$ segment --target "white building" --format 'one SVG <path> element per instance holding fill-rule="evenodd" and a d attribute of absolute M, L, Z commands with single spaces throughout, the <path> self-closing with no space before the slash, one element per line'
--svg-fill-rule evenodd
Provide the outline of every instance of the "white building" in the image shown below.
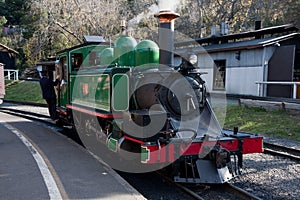
<path fill-rule="evenodd" d="M 270 81 L 282 81 L 287 82 L 300 81 L 300 33 L 297 33 L 298 29 L 289 24 L 280 26 L 261 29 L 253 31 L 235 34 L 209 37 L 196 40 L 197 45 L 193 42 L 184 42 L 175 44 L 177 54 L 181 54 L 191 51 L 198 56 L 198 61 L 197 66 L 201 72 L 206 72 L 207 74 L 203 75 L 210 93 L 223 93 L 237 95 L 264 96 L 284 97 L 291 98 L 293 94 L 293 90 L 292 85 L 263 85 L 259 91 L 257 82 Z M 299 97 L 300 95 L 300 87 L 299 89 Z"/>

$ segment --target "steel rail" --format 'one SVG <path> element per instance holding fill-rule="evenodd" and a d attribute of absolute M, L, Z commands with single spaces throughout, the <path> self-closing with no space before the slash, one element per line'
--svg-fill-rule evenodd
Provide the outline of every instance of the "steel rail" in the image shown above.
<path fill-rule="evenodd" d="M 162 173 L 160 172 L 155 172 L 165 180 L 171 184 L 175 185 L 177 187 L 192 197 L 198 200 L 206 200 L 199 195 L 190 189 L 186 187 L 185 187 L 182 185 L 173 181 L 170 177 L 168 177 Z"/>
<path fill-rule="evenodd" d="M 264 147 L 269 149 L 276 150 L 283 152 L 286 152 L 292 155 L 294 155 L 300 157 L 300 149 L 297 149 L 284 146 L 272 143 L 266 142 L 264 142 Z"/>
<path fill-rule="evenodd" d="M 0 110 L 5 111 L 14 112 L 19 113 L 25 115 L 29 115 L 34 116 L 40 118 L 45 118 L 50 119 L 49 116 L 42 114 L 31 112 L 18 109 L 3 107 L 0 106 Z"/>
<path fill-rule="evenodd" d="M 21 111 L 17 109 L 13 109 L 5 108 L 0 107 L 0 112 L 17 116 L 27 119 L 42 122 L 49 125 L 55 125 L 55 122 L 53 121 L 47 116 L 39 114 L 26 111 Z"/>
<path fill-rule="evenodd" d="M 284 157 L 292 160 L 299 161 L 300 161 L 300 150 L 295 149 L 279 145 L 269 143 L 265 142 L 264 143 L 264 153 L 276 156 Z"/>
<path fill-rule="evenodd" d="M 251 200 L 262 200 L 262 199 L 240 188 L 229 183 L 225 183 L 220 185 L 214 189 L 214 187 L 212 187 L 210 188 L 211 192 L 215 192 L 221 188 L 222 188 L 222 191 L 226 191 L 229 192 L 235 196 L 242 199 Z M 170 183 L 174 185 L 182 190 L 192 197 L 198 200 L 204 200 L 207 199 L 203 197 L 198 194 L 191 189 L 173 181 L 171 178 L 167 177 L 161 173 L 159 172 L 157 172 L 161 177 Z"/>
<path fill-rule="evenodd" d="M 262 199 L 242 189 L 229 183 L 225 183 L 221 186 L 228 191 L 230 191 L 237 195 L 239 197 L 243 199 L 250 200 L 262 200 Z"/>

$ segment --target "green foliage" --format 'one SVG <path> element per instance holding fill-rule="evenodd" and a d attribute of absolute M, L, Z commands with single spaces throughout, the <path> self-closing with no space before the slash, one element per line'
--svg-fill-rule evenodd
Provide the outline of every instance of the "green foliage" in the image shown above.
<path fill-rule="evenodd" d="M 4 26 L 11 28 L 9 32 L 1 37 L 0 38 L 0 42 L 5 45 L 16 50 L 20 53 L 18 57 L 17 55 L 16 62 L 17 68 L 22 71 L 29 66 L 27 62 L 26 56 L 23 51 L 23 48 L 26 43 L 26 40 L 32 37 L 33 33 L 36 29 L 35 22 L 37 21 L 38 17 L 31 14 L 30 12 L 32 0 L 4 0 L 0 2 L 0 25 L 1 31 Z"/>
<path fill-rule="evenodd" d="M 283 137 L 298 140 L 300 141 L 300 113 L 290 113 L 287 111 L 281 110 L 277 110 L 269 111 L 263 108 L 259 108 L 243 106 L 239 107 L 240 106 L 228 106 L 226 116 L 224 128 L 231 129 L 235 126 L 238 126 L 240 131 L 256 133 L 275 136 Z"/>
<path fill-rule="evenodd" d="M 0 16 L 5 16 L 7 20 L 9 25 L 20 25 L 23 17 L 25 16 L 28 11 L 25 6 L 26 4 L 29 0 L 6 0 L 2 2 L 0 2 Z"/>
<path fill-rule="evenodd" d="M 0 16 L 0 27 L 3 27 L 7 22 L 7 18 L 6 20 L 5 16 Z"/>

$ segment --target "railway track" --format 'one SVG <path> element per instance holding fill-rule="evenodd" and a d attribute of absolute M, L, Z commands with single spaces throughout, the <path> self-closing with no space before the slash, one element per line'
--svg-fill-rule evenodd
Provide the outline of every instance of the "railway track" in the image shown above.
<path fill-rule="evenodd" d="M 12 108 L 0 107 L 0 111 L 4 113 L 10 114 L 24 118 L 32 120 L 34 120 L 38 121 L 43 122 L 50 125 L 55 125 L 55 122 L 50 119 L 49 116 L 48 116 L 41 114 L 28 111 L 17 109 Z"/>
<path fill-rule="evenodd" d="M 300 161 L 300 150 L 279 145 L 266 142 L 264 142 L 264 153 L 269 154 L 276 156 L 285 157 L 296 161 Z"/>
<path fill-rule="evenodd" d="M 173 184 L 189 195 L 193 198 L 197 200 L 220 199 L 218 200 L 226 199 L 231 200 L 235 199 L 240 200 L 260 200 L 260 198 L 244 190 L 229 183 L 225 183 L 221 185 L 215 185 L 193 184 L 182 184 L 174 182 L 171 178 L 165 176 L 163 173 L 157 172 L 161 177 L 170 183 Z"/>
<path fill-rule="evenodd" d="M 198 185 L 179 184 L 166 177 L 162 178 L 170 182 L 194 199 L 202 200 L 207 199 L 252 199 L 261 199 L 244 190 L 235 186 L 231 184 L 215 185 L 202 185 L 196 184 Z M 276 156 L 285 157 L 290 159 L 300 161 L 300 152 L 299 150 L 270 143 L 265 142 L 264 145 L 266 154 L 271 154 Z M 0 107 L 0 112 L 4 112 L 10 114 L 19 116 L 24 118 L 41 122 L 52 126 L 56 124 L 46 115 L 28 111 L 16 109 L 17 108 Z"/>
<path fill-rule="evenodd" d="M 231 191 L 239 197 L 241 197 L 241 199 L 254 200 L 260 200 L 260 198 L 248 192 L 247 191 L 240 188 L 229 183 L 225 183 L 227 184 L 223 184 L 223 186 L 226 190 Z"/>

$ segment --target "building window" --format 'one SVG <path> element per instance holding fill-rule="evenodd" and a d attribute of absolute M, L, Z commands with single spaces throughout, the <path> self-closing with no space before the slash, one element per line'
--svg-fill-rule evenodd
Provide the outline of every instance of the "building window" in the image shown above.
<path fill-rule="evenodd" d="M 225 90 L 226 71 L 226 60 L 215 60 L 214 74 L 213 85 L 213 90 Z"/>

